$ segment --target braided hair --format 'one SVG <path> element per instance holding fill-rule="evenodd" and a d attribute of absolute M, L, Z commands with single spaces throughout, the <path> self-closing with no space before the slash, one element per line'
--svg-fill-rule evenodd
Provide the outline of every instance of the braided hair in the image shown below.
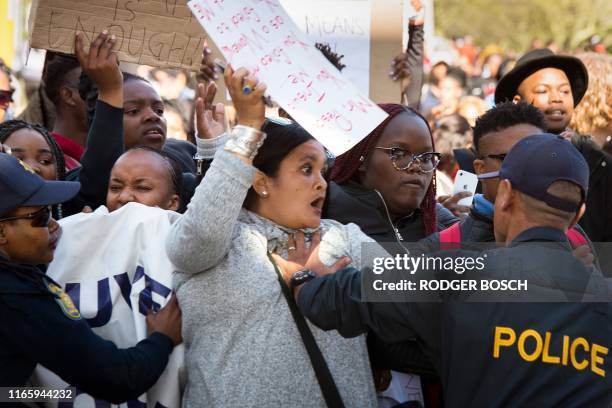
<path fill-rule="evenodd" d="M 5 143 L 8 138 L 14 133 L 23 129 L 27 129 L 35 131 L 42 135 L 49 147 L 54 159 L 56 168 L 56 180 L 66 180 L 66 171 L 64 157 L 63 153 L 55 140 L 51 135 L 47 129 L 39 125 L 31 124 L 21 120 L 10 120 L 0 124 L 0 143 Z M 61 204 L 53 207 L 54 218 L 61 219 L 63 214 Z"/>
<path fill-rule="evenodd" d="M 361 157 L 367 158 L 373 151 L 385 129 L 393 119 L 401 113 L 405 113 L 420 118 L 426 125 L 430 135 L 432 146 L 435 149 L 433 137 L 427 121 L 419 112 L 411 108 L 398 104 L 378 104 L 379 107 L 390 115 L 367 136 L 347 152 L 337 157 L 330 173 L 331 180 L 339 184 L 344 184 L 350 180 L 357 181 L 358 170 L 362 163 Z M 419 209 L 422 215 L 422 219 L 426 235 L 430 234 L 437 231 L 436 195 L 436 188 L 435 177 L 433 177 L 423 200 L 420 205 Z"/>

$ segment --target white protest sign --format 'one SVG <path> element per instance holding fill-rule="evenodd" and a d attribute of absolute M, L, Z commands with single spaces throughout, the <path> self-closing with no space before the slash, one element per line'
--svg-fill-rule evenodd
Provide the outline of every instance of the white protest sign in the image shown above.
<path fill-rule="evenodd" d="M 298 29 L 277 0 L 248 0 L 242 1 L 210 0 L 189 0 L 188 6 L 233 68 L 245 67 L 267 85 L 269 94 L 299 123 L 335 155 L 341 154 L 355 145 L 387 117 L 386 113 L 359 91 L 332 66 L 313 45 L 312 41 Z"/>
<path fill-rule="evenodd" d="M 109 214 L 105 206 L 90 214 L 78 214 L 61 220 L 62 236 L 47 274 L 60 284 L 73 301 L 94 332 L 104 338 L 113 341 L 119 349 L 131 347 L 147 337 L 145 317 L 148 309 L 158 310 L 169 300 L 172 287 L 172 275 L 173 267 L 165 253 L 165 239 L 173 222 L 179 215 L 175 213 L 135 203 L 131 203 Z M 182 386 L 180 378 L 183 368 L 184 346 L 180 345 L 174 349 L 164 372 L 156 384 L 136 401 L 116 405 L 96 400 L 92 397 L 77 390 L 77 398 L 68 406 L 81 407 L 105 406 L 126 408 L 146 406 L 160 408 L 180 408 Z M 44 367 L 38 366 L 31 380 L 34 385 L 64 389 L 69 385 Z"/>
<path fill-rule="evenodd" d="M 341 74 L 359 89 L 367 93 L 370 83 L 371 0 L 311 0 L 307 2 L 300 0 L 280 0 L 283 7 L 299 28 L 314 42 L 329 44 L 332 51 L 343 57 L 341 63 L 346 65 Z"/>

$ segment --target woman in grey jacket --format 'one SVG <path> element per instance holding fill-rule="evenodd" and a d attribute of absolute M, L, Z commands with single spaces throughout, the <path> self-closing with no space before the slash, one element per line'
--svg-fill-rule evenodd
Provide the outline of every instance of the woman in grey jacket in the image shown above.
<path fill-rule="evenodd" d="M 217 152 L 210 168 L 195 194 L 185 214 L 175 223 L 167 241 L 167 252 L 177 269 L 175 281 L 178 299 L 183 313 L 183 333 L 186 349 L 187 385 L 183 400 L 184 406 L 246 406 L 269 407 L 281 406 L 320 407 L 325 404 L 317 379 L 284 295 L 269 254 L 273 252 L 286 256 L 296 249 L 294 234 L 303 230 L 307 236 L 316 231 L 321 234 L 320 255 L 322 261 L 329 265 L 348 255 L 357 269 L 362 266 L 360 251 L 362 242 L 373 242 L 355 224 L 345 225 L 320 218 L 327 185 L 322 175 L 327 164 L 323 147 L 299 126 L 291 125 L 270 129 L 267 136 L 260 130 L 264 122 L 264 106 L 261 99 L 266 85 L 260 84 L 243 69 L 235 71 L 228 67 L 225 73 L 225 80 L 237 111 L 239 125 L 234 128 L 225 147 Z M 344 339 L 335 333 L 324 332 L 309 324 L 346 406 L 373 407 L 376 403 L 370 367 L 364 338 Z M 254 83 L 253 92 L 244 94 L 243 83 Z"/>

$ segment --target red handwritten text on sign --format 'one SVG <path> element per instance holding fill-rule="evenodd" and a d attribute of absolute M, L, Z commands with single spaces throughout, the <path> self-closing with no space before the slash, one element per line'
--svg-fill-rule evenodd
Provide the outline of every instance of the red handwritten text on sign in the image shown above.
<path fill-rule="evenodd" d="M 190 0 L 188 4 L 198 20 L 234 68 L 245 67 L 267 85 L 270 96 L 307 130 L 336 155 L 342 153 L 362 139 L 385 118 L 386 114 L 344 78 L 336 68 L 328 62 L 291 20 L 277 0 L 245 0 L 239 1 Z"/>

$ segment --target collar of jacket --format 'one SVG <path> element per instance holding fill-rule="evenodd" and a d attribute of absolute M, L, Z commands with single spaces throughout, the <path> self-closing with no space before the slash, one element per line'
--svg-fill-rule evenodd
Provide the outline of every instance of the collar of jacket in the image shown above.
<path fill-rule="evenodd" d="M 483 194 L 476 194 L 474 197 L 473 205 L 471 209 L 471 212 L 492 222 L 494 214 L 494 204 L 489 201 L 485 198 Z"/>
<path fill-rule="evenodd" d="M 19 264 L 11 261 L 0 254 L 0 275 L 8 273 L 9 277 L 0 276 L 0 294 L 17 294 L 21 295 L 26 294 L 48 294 L 44 284 L 45 279 L 51 282 L 55 283 L 52 279 L 46 276 L 38 267 L 26 264 Z"/>
<path fill-rule="evenodd" d="M 385 234 L 393 231 L 386 214 L 384 205 L 379 195 L 373 190 L 368 190 L 356 182 L 350 181 L 347 184 L 339 185 L 334 182 L 330 182 L 328 187 L 326 217 L 335 220 L 344 224 L 351 223 L 355 223 L 368 235 Z M 399 222 L 403 225 L 419 217 L 419 210 L 415 210 L 411 216 L 400 219 L 395 224 Z"/>
<path fill-rule="evenodd" d="M 526 230 L 516 236 L 510 245 L 512 247 L 525 242 L 556 242 L 567 243 L 567 239 L 563 231 L 555 228 L 549 227 L 534 227 Z"/>
<path fill-rule="evenodd" d="M 287 248 L 287 242 L 290 235 L 300 231 L 304 232 L 307 243 L 309 242 L 313 233 L 319 230 L 325 232 L 327 228 L 323 228 L 323 222 L 320 227 L 316 229 L 307 228 L 303 229 L 293 229 L 282 226 L 266 218 L 262 217 L 257 214 L 243 208 L 240 212 L 238 220 L 248 225 L 257 231 L 266 241 L 267 249 L 271 252 L 284 254 Z"/>

